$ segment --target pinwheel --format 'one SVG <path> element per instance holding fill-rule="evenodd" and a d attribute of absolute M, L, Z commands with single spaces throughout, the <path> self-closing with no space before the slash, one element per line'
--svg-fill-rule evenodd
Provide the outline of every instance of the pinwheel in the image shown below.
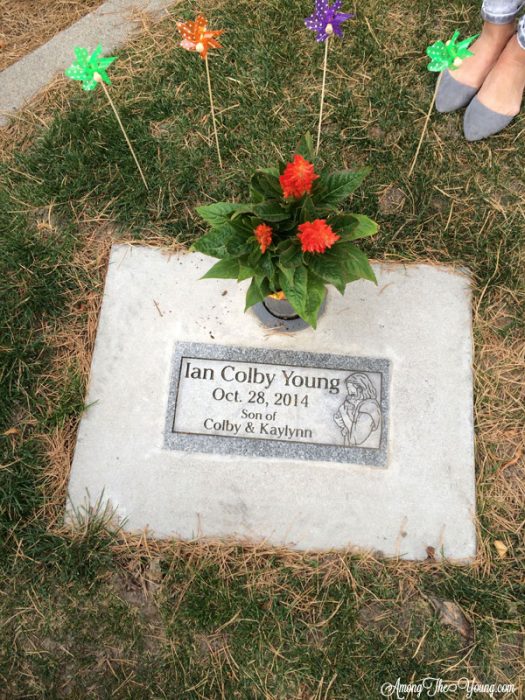
<path fill-rule="evenodd" d="M 105 94 L 112 108 L 118 123 L 121 129 L 139 172 L 146 189 L 148 189 L 148 185 L 137 157 L 126 132 L 116 108 L 108 91 L 105 84 L 111 85 L 111 81 L 106 71 L 109 66 L 118 57 L 101 57 L 102 47 L 99 43 L 91 55 L 86 48 L 78 47 L 74 48 L 76 59 L 71 66 L 66 69 L 65 75 L 74 80 L 81 81 L 83 90 L 88 91 L 95 90 L 98 84 L 101 84 Z"/>
<path fill-rule="evenodd" d="M 109 66 L 118 57 L 101 57 L 102 46 L 99 44 L 91 55 L 86 48 L 76 47 L 74 51 L 77 60 L 64 72 L 66 76 L 82 82 L 82 88 L 86 91 L 90 91 L 94 90 L 99 82 L 97 76 L 99 76 L 106 84 L 111 85 L 111 82 L 107 74 L 106 70 Z"/>
<path fill-rule="evenodd" d="M 219 163 L 221 169 L 223 166 L 219 143 L 211 81 L 208 59 L 208 52 L 209 48 L 221 49 L 224 47 L 215 39 L 222 34 L 224 30 L 209 30 L 207 26 L 207 21 L 204 16 L 198 15 L 195 21 L 178 22 L 177 26 L 182 38 L 180 46 L 186 50 L 198 53 L 205 62 L 212 120 L 215 139 Z"/>
<path fill-rule="evenodd" d="M 430 118 L 436 99 L 444 70 L 457 70 L 465 59 L 474 55 L 469 49 L 472 42 L 476 39 L 478 35 L 471 36 L 458 43 L 460 32 L 456 30 L 447 42 L 437 41 L 426 48 L 426 53 L 431 60 L 427 67 L 428 71 L 441 73 L 438 78 L 429 110 L 426 117 L 422 133 L 408 176 L 412 175 L 428 126 Z"/>
<path fill-rule="evenodd" d="M 326 83 L 329 41 L 332 36 L 343 37 L 342 23 L 354 17 L 354 14 L 338 12 L 342 5 L 342 0 L 336 0 L 332 6 L 330 6 L 328 0 L 315 0 L 315 6 L 314 13 L 304 20 L 306 27 L 316 33 L 316 42 L 325 42 L 325 50 L 319 120 L 317 137 L 316 154 L 319 152 L 321 134 Z"/>
<path fill-rule="evenodd" d="M 442 72 L 447 69 L 452 70 L 456 70 L 462 64 L 464 59 L 475 55 L 468 49 L 472 42 L 476 39 L 478 35 L 472 36 L 460 42 L 457 42 L 460 32 L 456 30 L 450 40 L 446 42 L 438 41 L 426 48 L 426 52 L 431 60 L 427 67 L 428 70 L 434 72 Z"/>

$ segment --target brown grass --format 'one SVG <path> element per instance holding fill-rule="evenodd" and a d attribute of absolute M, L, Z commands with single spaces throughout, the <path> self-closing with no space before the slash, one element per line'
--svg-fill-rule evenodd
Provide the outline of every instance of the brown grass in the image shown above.
<path fill-rule="evenodd" d="M 0 0 L 0 70 L 4 69 L 28 53 L 42 45 L 60 31 L 66 28 L 101 4 L 105 0 L 45 0 L 47 2 L 31 0 Z"/>
<path fill-rule="evenodd" d="M 478 509 L 488 515 L 492 533 L 480 533 L 479 541 L 480 551 L 479 564 L 488 573 L 492 562 L 499 556 L 495 548 L 486 546 L 486 535 L 502 532 L 515 535 L 517 542 L 524 541 L 523 505 L 525 501 L 525 428 L 522 415 L 525 402 L 525 345 L 520 337 L 506 339 L 502 331 L 512 320 L 522 303 L 510 290 L 497 288 L 492 291 L 490 302 L 482 315 L 478 310 L 474 318 L 476 399 L 475 405 L 478 475 L 477 479 Z M 509 546 L 508 556 L 520 560 L 525 552 L 513 552 L 508 541 L 503 543 Z"/>

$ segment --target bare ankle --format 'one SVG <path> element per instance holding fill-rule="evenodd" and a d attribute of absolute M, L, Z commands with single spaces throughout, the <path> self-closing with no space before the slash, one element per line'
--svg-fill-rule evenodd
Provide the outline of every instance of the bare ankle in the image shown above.
<path fill-rule="evenodd" d="M 518 63 L 521 65 L 525 66 L 525 51 L 520 45 L 517 38 L 517 33 L 508 43 L 502 57 L 514 63 Z"/>
<path fill-rule="evenodd" d="M 485 21 L 481 34 L 481 37 L 498 44 L 502 44 L 507 43 L 510 38 L 516 31 L 516 23 L 515 21 L 505 24 L 495 24 Z"/>

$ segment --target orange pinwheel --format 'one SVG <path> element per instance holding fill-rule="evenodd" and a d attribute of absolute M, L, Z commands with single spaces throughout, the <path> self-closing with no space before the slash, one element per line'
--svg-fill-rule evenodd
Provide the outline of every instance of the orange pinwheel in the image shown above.
<path fill-rule="evenodd" d="M 182 37 L 181 46 L 187 50 L 191 51 L 195 51 L 200 54 L 201 58 L 206 59 L 209 48 L 223 48 L 221 44 L 214 38 L 221 35 L 224 30 L 207 30 L 207 21 L 204 16 L 199 15 L 194 22 L 190 21 L 177 23 L 177 27 Z"/>

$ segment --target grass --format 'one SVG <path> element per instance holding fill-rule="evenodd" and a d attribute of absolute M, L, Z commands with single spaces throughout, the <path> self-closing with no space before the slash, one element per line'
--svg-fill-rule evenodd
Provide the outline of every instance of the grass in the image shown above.
<path fill-rule="evenodd" d="M 163 542 L 125 535 L 97 516 L 71 533 L 61 523 L 70 459 L 83 403 L 109 246 L 113 239 L 177 248 L 190 242 L 202 230 L 193 210 L 198 203 L 245 196 L 246 175 L 278 157 L 288 158 L 302 132 L 315 129 L 323 51 L 301 25 L 311 2 L 208 0 L 197 5 L 227 31 L 224 50 L 211 58 L 225 170 L 218 172 L 203 67 L 199 59 L 176 48 L 175 20 L 190 17 L 196 7 L 183 1 L 163 23 L 151 25 L 122 52 L 113 70 L 112 92 L 151 185 L 146 193 L 103 93 L 83 94 L 78 85 L 58 80 L 0 134 L 4 155 L 0 164 L 0 382 L 0 620 L 0 685 L 6 698 L 61 697 L 337 699 L 379 697 L 381 683 L 432 676 L 516 684 L 515 698 L 524 693 L 524 495 L 524 254 L 523 119 L 492 141 L 469 145 L 461 138 L 460 115 L 434 115 L 413 178 L 406 178 L 433 89 L 433 77 L 425 71 L 424 46 L 458 27 L 464 35 L 478 29 L 477 9 L 458 1 L 397 3 L 363 0 L 345 42 L 336 45 L 331 55 L 322 159 L 333 168 L 369 164 L 374 171 L 351 205 L 381 223 L 380 235 L 368 243 L 368 254 L 381 260 L 432 261 L 471 268 L 474 284 L 476 450 L 480 549 L 476 563 L 466 568 L 432 560 L 413 564 L 348 553 L 307 554 L 213 542 Z M 453 625 L 444 613 L 444 600 L 457 606 Z M 496 541 L 508 548 L 501 558 Z"/>

